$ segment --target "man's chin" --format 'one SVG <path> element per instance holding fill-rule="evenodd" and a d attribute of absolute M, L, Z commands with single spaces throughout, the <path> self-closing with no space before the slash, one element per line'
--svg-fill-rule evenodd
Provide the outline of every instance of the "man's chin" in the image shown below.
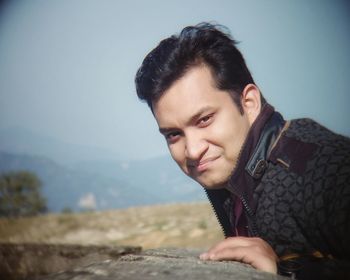
<path fill-rule="evenodd" d="M 208 190 L 216 190 L 225 188 L 227 184 L 226 182 L 208 182 L 197 180 L 196 180 L 202 187 Z"/>
<path fill-rule="evenodd" d="M 198 176 L 198 174 L 190 174 L 189 177 L 194 180 L 198 183 L 204 188 L 210 190 L 222 189 L 226 187 L 227 183 L 227 180 L 219 180 L 215 181 L 215 178 L 210 178 L 206 176 Z"/>
<path fill-rule="evenodd" d="M 201 184 L 202 187 L 207 190 L 217 190 L 222 189 L 226 187 L 226 184 L 219 184 L 207 185 Z"/>

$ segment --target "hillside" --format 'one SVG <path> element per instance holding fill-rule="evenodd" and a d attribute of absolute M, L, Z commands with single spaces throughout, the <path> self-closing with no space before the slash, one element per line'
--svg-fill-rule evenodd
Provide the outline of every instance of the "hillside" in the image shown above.
<path fill-rule="evenodd" d="M 222 232 L 209 203 L 199 203 L 174 204 L 138 207 L 134 207 L 120 210 L 65 214 L 50 214 L 37 217 L 12 219 L 0 218 L 0 242 L 32 242 L 89 245 L 87 244 L 108 245 L 124 245 L 141 246 L 145 249 L 149 248 L 168 247 L 203 248 L 207 248 L 223 238 Z"/>
<path fill-rule="evenodd" d="M 143 161 L 121 162 L 108 160 L 92 161 L 82 161 L 73 166 L 68 166 L 46 157 L 36 155 L 18 154 L 0 151 L 0 173 L 11 171 L 25 170 L 33 172 L 42 180 L 43 194 L 47 199 L 48 207 L 50 212 L 58 212 L 67 207 L 75 211 L 84 210 L 84 199 L 89 201 L 88 209 L 103 210 L 153 204 L 196 201 L 205 199 L 204 191 L 193 181 L 185 176 L 170 158 L 157 158 Z"/>
<path fill-rule="evenodd" d="M 47 200 L 49 211 L 54 212 L 58 212 L 67 207 L 75 211 L 81 210 L 80 203 L 86 196 L 91 196 L 93 201 L 90 208 L 99 209 L 121 208 L 135 205 L 149 204 L 153 201 L 157 201 L 157 197 L 151 194 L 146 190 L 136 192 L 134 187 L 119 178 L 113 178 L 106 176 L 91 173 L 87 171 L 78 170 L 59 164 L 51 159 L 40 156 L 26 155 L 20 155 L 3 152 L 0 151 L 0 173 L 12 171 L 25 170 L 35 173 L 39 178 L 42 183 L 43 195 Z"/>
<path fill-rule="evenodd" d="M 34 172 L 42 180 L 43 194 L 47 200 L 49 212 L 59 212 L 66 208 L 76 211 L 91 209 L 99 211 L 104 210 L 154 204 L 159 204 L 205 200 L 205 193 L 198 184 L 183 174 L 169 155 L 145 159 L 132 159 L 121 156 L 113 152 L 77 144 L 70 144 L 18 127 L 0 130 L 0 173 L 23 170 Z"/>

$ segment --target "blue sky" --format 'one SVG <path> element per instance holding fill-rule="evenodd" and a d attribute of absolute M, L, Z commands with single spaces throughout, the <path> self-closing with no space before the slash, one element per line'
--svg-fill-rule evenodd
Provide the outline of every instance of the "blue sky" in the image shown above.
<path fill-rule="evenodd" d="M 109 1 L 69 0 L 54 1 L 18 0 L 8 1 L 0 7 L 0 129 L 16 126 L 24 128 L 71 143 L 104 148 L 130 158 L 149 158 L 167 153 L 166 144 L 158 132 L 156 123 L 146 105 L 138 101 L 134 87 L 134 76 L 144 57 L 161 39 L 178 32 L 185 26 L 204 21 L 211 21 L 227 26 L 235 39 L 241 42 L 239 46 L 258 85 L 269 102 L 288 119 L 307 116 L 315 119 L 335 131 L 349 136 L 349 91 L 347 87 L 350 69 L 350 5 L 345 1 L 288 0 L 206 1 L 161 1 L 157 0 L 141 1 Z"/>

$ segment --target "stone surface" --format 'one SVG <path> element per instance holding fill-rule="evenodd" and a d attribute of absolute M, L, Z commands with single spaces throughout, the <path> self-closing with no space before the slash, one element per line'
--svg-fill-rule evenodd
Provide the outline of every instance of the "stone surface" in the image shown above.
<path fill-rule="evenodd" d="M 71 270 L 37 279 L 62 280 L 70 279 L 79 280 L 85 280 L 94 279 L 99 280 L 126 279 L 145 280 L 154 279 L 158 280 L 169 279 L 182 279 L 205 280 L 214 279 L 218 280 L 237 279 L 243 280 L 248 279 L 258 279 L 262 280 L 273 279 L 289 279 L 283 277 L 255 270 L 249 266 L 236 262 L 222 262 L 202 261 L 197 257 L 201 252 L 197 250 L 175 249 L 163 249 L 147 250 L 143 252 L 134 254 L 129 254 L 122 256 L 116 260 L 108 259 L 85 266 L 79 267 Z"/>
<path fill-rule="evenodd" d="M 237 279 L 241 280 L 250 279 L 264 280 L 281 279 L 289 279 L 283 277 L 258 271 L 247 265 L 236 262 L 224 262 L 202 261 L 198 258 L 201 250 L 174 248 L 165 248 L 141 251 L 140 247 L 59 245 L 39 244 L 0 244 L 0 279 L 11 280 L 15 279 L 60 280 L 87 280 L 91 279 L 98 280 L 138 279 L 147 280 L 153 279 L 160 280 L 167 279 L 218 280 Z"/>
<path fill-rule="evenodd" d="M 5 279 L 9 280 L 16 279 L 25 279 L 38 277 L 38 276 L 51 274 L 60 271 L 64 271 L 106 260 L 115 260 L 127 253 L 136 253 L 141 251 L 141 247 L 115 246 L 92 246 L 70 245 L 35 244 L 22 244 L 0 243 L 0 279 Z"/>

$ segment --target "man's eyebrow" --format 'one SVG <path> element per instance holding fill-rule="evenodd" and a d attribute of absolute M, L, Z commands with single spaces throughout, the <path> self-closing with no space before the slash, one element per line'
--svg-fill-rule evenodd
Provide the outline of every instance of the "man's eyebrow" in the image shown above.
<path fill-rule="evenodd" d="M 213 107 L 211 106 L 206 106 L 201 108 L 193 115 L 192 115 L 186 123 L 186 125 L 188 125 L 193 123 L 197 121 L 204 113 L 208 111 L 213 110 Z M 161 134 L 165 134 L 171 132 L 178 129 L 174 128 L 168 127 L 161 127 L 160 126 L 159 131 Z"/>
<path fill-rule="evenodd" d="M 208 105 L 208 106 L 203 107 L 201 108 L 191 117 L 190 118 L 187 123 L 188 124 L 194 123 L 195 122 L 205 113 L 209 111 L 213 110 L 213 107 Z"/>
<path fill-rule="evenodd" d="M 169 128 L 165 127 L 163 128 L 159 128 L 159 132 L 164 135 L 166 135 L 166 134 L 175 130 L 175 128 Z"/>

